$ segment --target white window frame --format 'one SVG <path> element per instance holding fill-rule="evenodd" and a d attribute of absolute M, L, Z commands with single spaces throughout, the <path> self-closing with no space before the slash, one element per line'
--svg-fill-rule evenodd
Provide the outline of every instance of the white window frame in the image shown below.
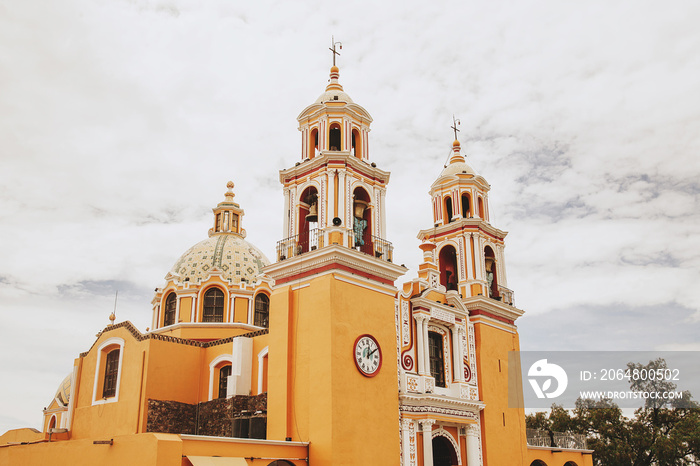
<path fill-rule="evenodd" d="M 103 342 L 97 349 L 97 360 L 96 362 L 93 389 L 92 405 L 96 405 L 108 403 L 113 403 L 119 401 L 121 374 L 122 376 L 122 368 L 124 353 L 124 340 L 120 338 L 114 337 Z M 105 348 L 114 345 L 118 345 L 120 353 L 119 352 L 118 371 L 115 392 L 115 396 L 108 398 L 98 398 L 98 383 L 100 374 L 101 362 Z"/>

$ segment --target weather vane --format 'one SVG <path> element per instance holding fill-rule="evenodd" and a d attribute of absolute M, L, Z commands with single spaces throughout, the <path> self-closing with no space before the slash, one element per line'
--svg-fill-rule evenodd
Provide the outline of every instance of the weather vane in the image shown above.
<path fill-rule="evenodd" d="M 342 44 L 343 43 L 334 41 L 334 37 L 332 35 L 332 47 L 328 49 L 332 52 L 333 60 L 333 66 L 336 66 L 336 55 L 340 55 L 341 54 L 337 51 L 336 50 L 336 44 L 340 45 L 339 46 L 339 49 L 342 50 Z"/>
<path fill-rule="evenodd" d="M 455 136 L 455 140 L 457 140 L 457 132 L 461 131 L 456 127 L 461 124 L 459 119 L 455 119 L 454 114 L 453 116 L 453 126 L 450 127 L 454 130 Z"/>

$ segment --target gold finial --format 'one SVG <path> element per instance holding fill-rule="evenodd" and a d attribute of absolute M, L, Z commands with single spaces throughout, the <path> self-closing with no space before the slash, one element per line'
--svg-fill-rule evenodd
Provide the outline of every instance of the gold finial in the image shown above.
<path fill-rule="evenodd" d="M 225 192 L 226 201 L 231 202 L 232 202 L 233 198 L 235 195 L 233 192 L 234 184 L 232 181 L 228 181 L 227 185 L 226 185 L 228 189 L 226 193 Z"/>
<path fill-rule="evenodd" d="M 112 325 L 114 325 L 114 324 L 116 317 L 114 312 L 110 314 L 109 319 Z"/>

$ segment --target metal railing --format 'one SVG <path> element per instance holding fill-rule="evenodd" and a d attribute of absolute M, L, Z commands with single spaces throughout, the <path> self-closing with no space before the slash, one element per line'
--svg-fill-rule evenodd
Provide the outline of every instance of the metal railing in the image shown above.
<path fill-rule="evenodd" d="M 278 261 L 288 259 L 316 249 L 324 246 L 324 229 L 312 229 L 307 232 L 284 239 L 277 242 L 277 257 Z M 348 229 L 343 233 L 347 239 L 345 246 L 373 256 L 379 259 L 389 262 L 393 262 L 393 247 L 392 243 L 384 239 L 371 235 L 363 244 L 355 239 L 354 230 Z"/>
<path fill-rule="evenodd" d="M 527 444 L 531 446 L 547 447 L 573 449 L 582 450 L 586 450 L 586 436 L 583 434 L 579 434 L 567 432 L 550 432 L 542 430 L 532 429 L 526 429 L 527 440 Z"/>

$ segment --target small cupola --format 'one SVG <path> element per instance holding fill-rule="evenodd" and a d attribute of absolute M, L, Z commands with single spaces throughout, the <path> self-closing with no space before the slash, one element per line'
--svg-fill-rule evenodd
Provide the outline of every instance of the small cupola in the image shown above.
<path fill-rule="evenodd" d="M 214 227 L 209 230 L 209 236 L 220 234 L 236 234 L 244 237 L 245 233 L 241 226 L 241 218 L 244 214 L 244 212 L 237 203 L 233 202 L 235 195 L 233 192 L 234 184 L 231 180 L 227 184 L 228 191 L 225 194 L 225 200 L 217 205 L 213 210 L 214 216 Z"/>

